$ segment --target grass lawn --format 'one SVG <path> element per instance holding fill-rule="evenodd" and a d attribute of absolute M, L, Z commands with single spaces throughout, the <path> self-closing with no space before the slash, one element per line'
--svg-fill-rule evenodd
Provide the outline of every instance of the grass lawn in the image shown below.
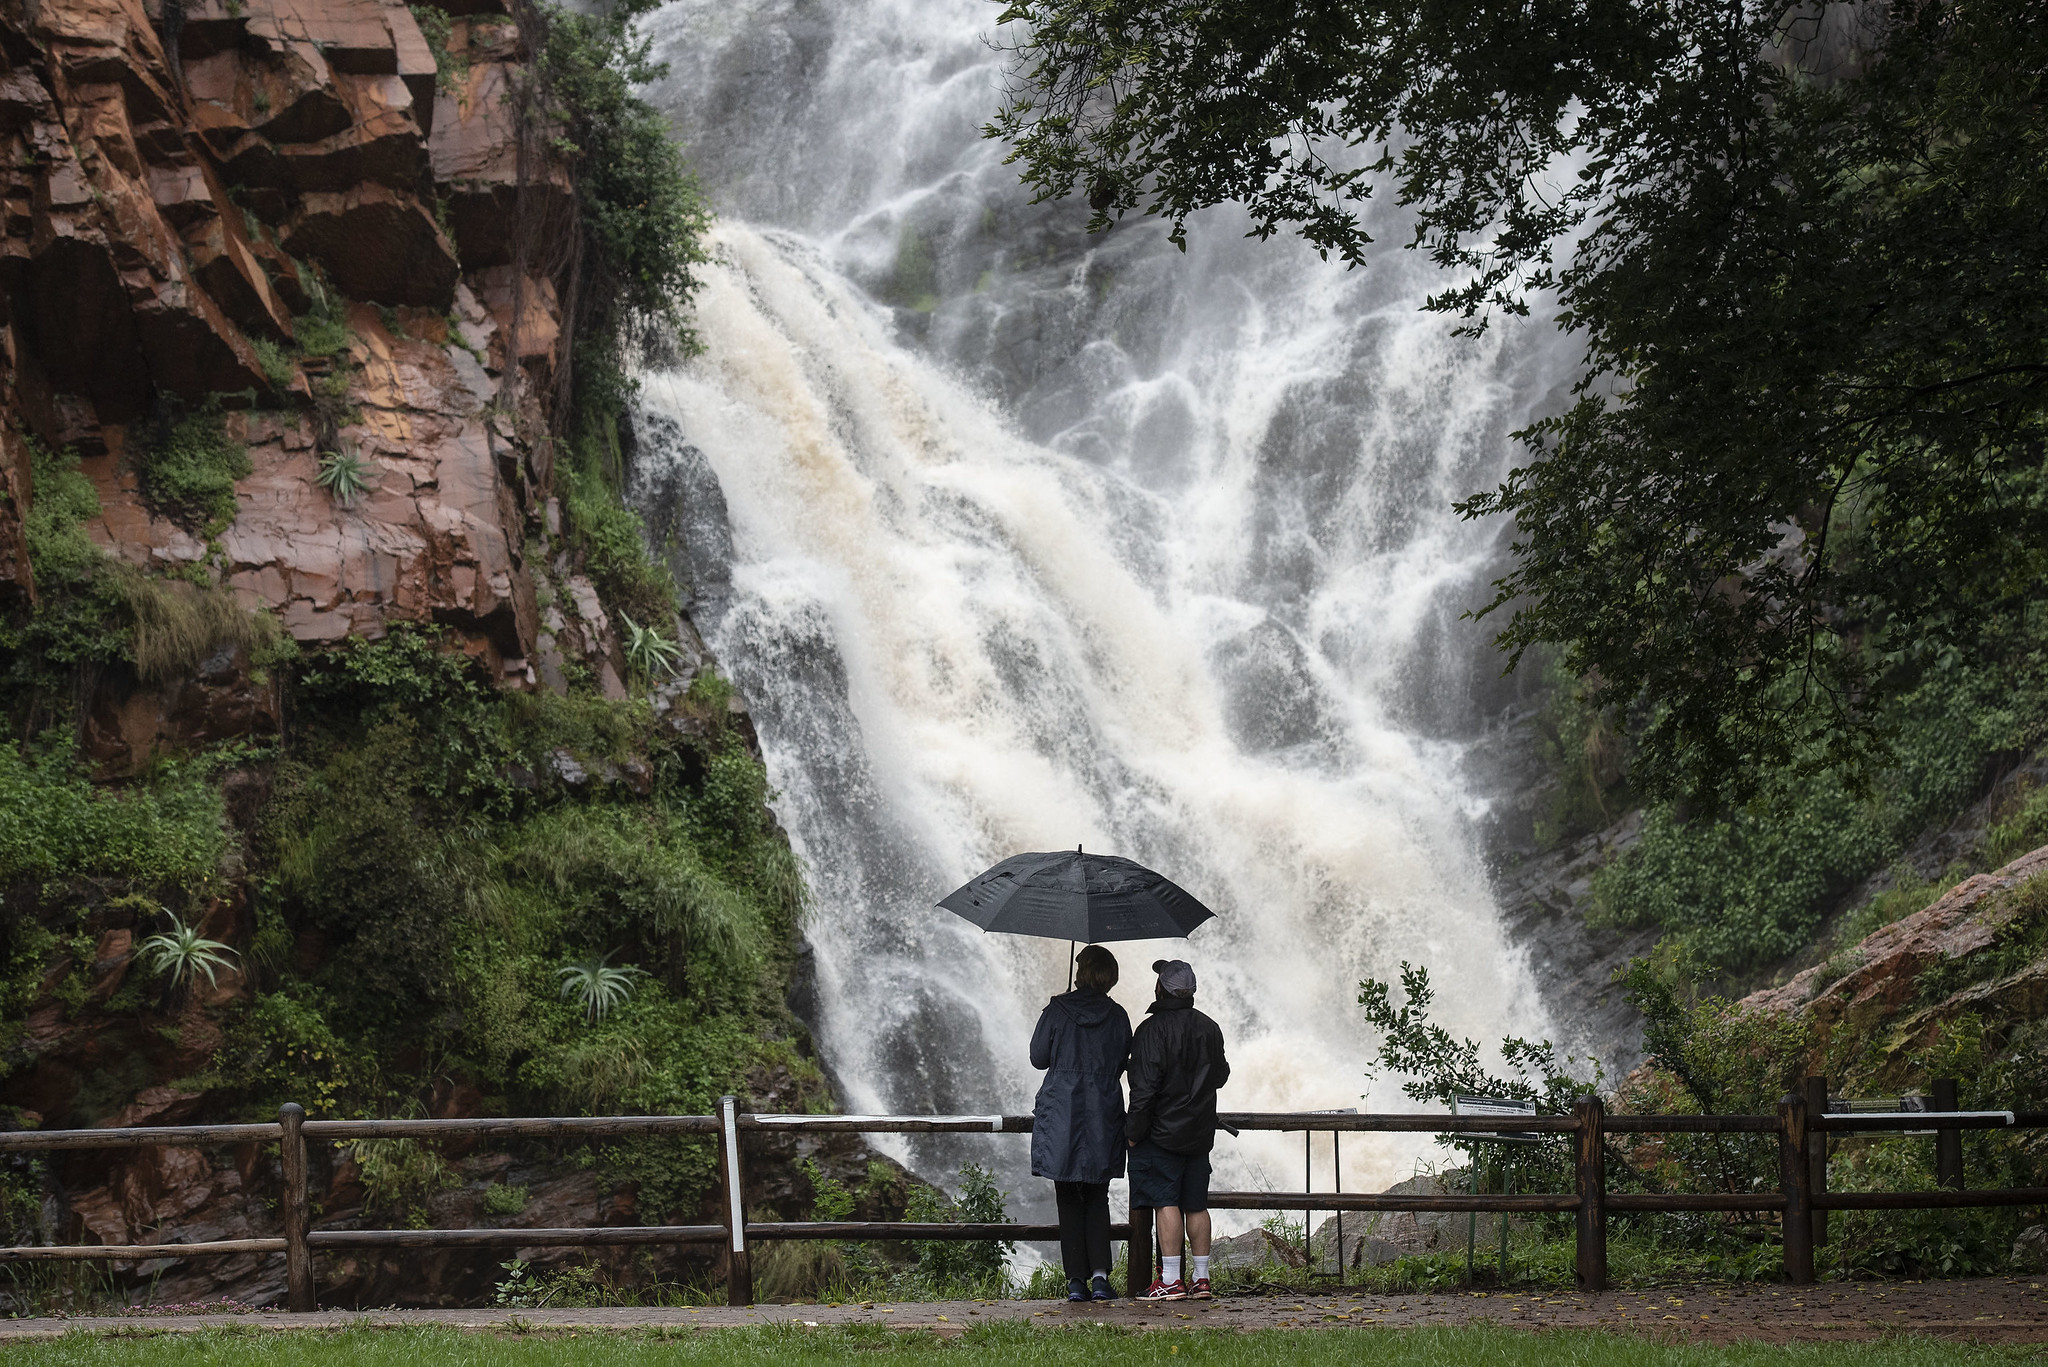
<path fill-rule="evenodd" d="M 1107 1362 L 1179 1367 L 1185 1364 L 1381 1367 L 1724 1367 L 1987 1367 L 2039 1360 L 2038 1348 L 1980 1348 L 1922 1338 L 1899 1338 L 1877 1343 L 1778 1347 L 1658 1345 L 1639 1338 L 1588 1332 L 1531 1333 L 1490 1328 L 1318 1331 L 1268 1330 L 1245 1334 L 1206 1331 L 1154 1332 L 1000 1324 L 977 1327 L 952 1340 L 870 1326 L 819 1329 L 773 1326 L 661 1333 L 643 1331 L 497 1334 L 430 1328 L 270 1331 L 252 1328 L 191 1334 L 143 1333 L 118 1337 L 80 1333 L 63 1338 L 8 1346 L 9 1367 L 272 1367 L 281 1361 L 304 1367 L 537 1367 L 541 1364 L 586 1364 L 625 1367 L 703 1363 L 726 1365 L 872 1362 L 880 1357 L 1025 1367 L 1080 1367 Z"/>

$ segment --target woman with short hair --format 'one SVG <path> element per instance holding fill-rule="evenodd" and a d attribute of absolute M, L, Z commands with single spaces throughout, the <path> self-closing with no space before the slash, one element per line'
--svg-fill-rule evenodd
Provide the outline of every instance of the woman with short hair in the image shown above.
<path fill-rule="evenodd" d="M 1112 1300 L 1108 1279 L 1110 1264 L 1108 1183 L 1124 1174 L 1126 1145 L 1123 1133 L 1125 1113 L 1121 1076 L 1132 1032 L 1127 1012 L 1107 995 L 1118 979 L 1118 963 L 1108 950 L 1093 944 L 1079 951 L 1073 990 L 1050 999 L 1033 1034 L 1030 1055 L 1033 1067 L 1047 1071 L 1035 1103 L 1031 1153 L 1033 1174 L 1054 1181 L 1069 1301 Z"/>

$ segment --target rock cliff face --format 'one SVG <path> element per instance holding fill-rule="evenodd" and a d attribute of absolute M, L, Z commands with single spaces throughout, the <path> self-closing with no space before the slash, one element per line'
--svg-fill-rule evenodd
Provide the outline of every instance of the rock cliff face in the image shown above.
<path fill-rule="evenodd" d="M 181 594 L 226 591 L 307 647 L 383 635 L 397 623 L 437 623 L 506 688 L 562 691 L 577 677 L 624 699 L 619 633 L 564 531 L 553 487 L 554 406 L 572 339 L 559 293 L 577 209 L 571 176 L 528 116 L 530 16 L 515 17 L 509 0 L 435 0 L 440 16 L 388 0 L 0 0 L 0 615 L 32 612 L 41 594 L 27 549 L 37 452 L 74 454 L 99 500 L 85 533 L 109 557 Z M 223 1037 L 218 1020 L 254 990 L 238 966 L 163 1013 L 101 1010 L 129 976 L 143 925 L 131 908 L 92 922 L 84 1000 L 56 1001 L 59 964 L 27 1010 L 3 1098 L 23 1124 L 148 1125 L 212 1117 L 205 1074 Z M 43 1173 L 43 1239 L 124 1244 L 273 1234 L 280 1177 L 273 1154 L 166 1147 L 53 1161 Z M 132 776 L 163 752 L 286 730 L 282 697 L 232 642 L 171 678 L 113 669 L 79 679 L 79 740 L 102 780 Z M 450 1150 L 457 1181 L 427 1203 L 436 1224 L 619 1224 L 657 1213 L 558 1155 Z M 755 1199 L 794 1214 L 810 1206 L 812 1173 L 862 1188 L 862 1214 L 900 1217 L 910 1179 L 853 1137 L 799 1136 L 752 1154 Z M 463 1303 L 487 1297 L 504 1253 L 322 1258 L 317 1275 L 328 1304 Z M 177 426 L 200 415 L 237 451 L 232 514 L 201 519 L 159 497 L 151 466 Z M 261 1305 L 283 1295 L 278 1258 L 117 1265 L 115 1277 L 169 1300 L 226 1295 Z M 316 1198 L 328 1228 L 364 1221 L 364 1183 L 346 1153 L 319 1146 Z M 680 677 L 652 691 L 653 713 L 676 733 L 706 724 L 687 695 L 706 654 L 686 619 L 677 623 Z M 582 795 L 616 787 L 648 794 L 648 766 L 562 752 L 550 779 Z M 255 925 L 239 863 L 194 926 L 245 951 Z M 270 792 L 260 765 L 224 780 L 229 821 L 246 838 Z M 784 1070 L 747 1078 L 752 1104 L 802 1110 L 826 1100 Z M 483 1099 L 472 1085 L 433 1097 L 432 1115 L 475 1115 Z M 719 735 L 754 741 L 742 703 L 719 696 Z M 337 463 L 361 470 L 359 493 L 322 486 Z M 506 1187 L 525 1189 L 526 1205 L 508 1213 Z M 648 1270 L 621 1252 L 619 1276 Z"/>
<path fill-rule="evenodd" d="M 2019 1027 L 2048 1015 L 2048 848 L 2042 847 L 1990 873 L 1968 877 L 1924 909 L 1877 930 L 1844 953 L 1800 973 L 1785 985 L 1752 994 L 1739 1004 L 1741 1010 L 1794 1016 L 1810 1030 L 1809 1071 L 1818 1075 L 1845 1071 L 1870 1086 L 1896 1088 L 1912 1080 L 1915 1063 L 1961 1018 L 1974 1017 L 1994 1051 Z"/>
<path fill-rule="evenodd" d="M 306 643 L 380 633 L 393 621 L 438 621 L 514 685 L 538 684 L 541 663 L 567 649 L 601 677 L 617 679 L 616 643 L 602 621 L 545 632 L 525 544 L 545 524 L 550 393 L 566 341 L 555 288 L 521 243 L 567 212 L 571 182 L 539 138 L 522 138 L 519 104 L 526 53 L 517 22 L 487 1 L 458 0 L 440 63 L 407 6 L 383 0 L 10 0 L 0 6 L 0 202 L 0 607 L 33 603 L 37 591 L 21 539 L 24 510 L 33 503 L 27 441 L 78 452 L 102 502 L 92 538 L 131 565 L 224 583 Z M 211 403 L 227 409 L 226 438 L 246 444 L 253 471 L 238 483 L 233 521 L 210 536 L 151 504 L 139 472 L 147 446 L 171 417 Z M 102 760 L 130 768 L 179 731 L 190 700 L 122 701 Z M 316 481 L 326 453 L 357 457 L 371 480 L 362 498 L 344 505 Z M 298 343 L 309 311 L 346 324 L 345 344 L 308 355 Z"/>

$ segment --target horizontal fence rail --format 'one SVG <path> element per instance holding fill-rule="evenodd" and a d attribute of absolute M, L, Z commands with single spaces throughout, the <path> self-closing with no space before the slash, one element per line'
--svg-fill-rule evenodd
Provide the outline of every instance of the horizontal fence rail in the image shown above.
<path fill-rule="evenodd" d="M 757 1241 L 1051 1240 L 1058 1226 L 1012 1222 L 758 1221 L 745 1218 L 743 1134 L 1028 1134 L 1034 1126 L 1031 1115 L 829 1115 L 745 1113 L 727 1096 L 718 1115 L 362 1120 L 308 1120 L 296 1104 L 285 1105 L 274 1123 L 0 1132 L 0 1152 L 99 1150 L 151 1146 L 279 1144 L 284 1175 L 280 1236 L 185 1243 L 0 1247 L 0 1263 L 104 1259 L 128 1262 L 281 1253 L 286 1256 L 288 1305 L 297 1312 L 316 1308 L 312 1254 L 337 1250 L 664 1246 L 718 1246 L 732 1304 L 752 1303 L 751 1244 Z M 1362 1193 L 1299 1191 L 1212 1192 L 1210 1209 L 1231 1210 L 1452 1213 L 1569 1214 L 1575 1216 L 1578 1278 L 1587 1290 L 1607 1284 L 1606 1220 L 1609 1213 L 1728 1212 L 1778 1213 L 1782 1220 L 1786 1277 L 1796 1285 L 1813 1281 L 1813 1244 L 1825 1241 L 1826 1212 L 2048 1205 L 2048 1187 L 1962 1190 L 1960 1130 L 2048 1128 L 2048 1112 L 1957 1110 L 1953 1081 L 1934 1084 L 1939 1111 L 1828 1114 L 1825 1079 L 1808 1079 L 1803 1091 L 1783 1098 L 1775 1115 L 1607 1115 L 1598 1097 L 1582 1097 L 1570 1115 L 1473 1116 L 1320 1112 L 1221 1113 L 1218 1125 L 1232 1132 L 1422 1133 L 1470 1138 L 1548 1136 L 1571 1146 L 1574 1191 L 1544 1193 Z M 306 1140 L 599 1139 L 646 1135 L 704 1136 L 717 1142 L 722 1223 L 697 1225 L 439 1229 L 311 1229 L 308 1208 Z M 1780 1181 L 1776 1191 L 1696 1193 L 1606 1192 L 1605 1139 L 1618 1134 L 1772 1134 L 1778 1138 Z M 1832 1193 L 1825 1189 L 1828 1134 L 1935 1134 L 1941 1190 Z M 1139 1208 L 1110 1237 L 1130 1244 L 1131 1292 L 1141 1291 L 1154 1265 L 1152 1212 Z"/>

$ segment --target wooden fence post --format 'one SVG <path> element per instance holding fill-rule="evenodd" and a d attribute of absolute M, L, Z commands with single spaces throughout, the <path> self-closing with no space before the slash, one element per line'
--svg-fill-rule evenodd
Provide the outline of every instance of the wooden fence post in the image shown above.
<path fill-rule="evenodd" d="M 1961 1131 L 1953 1128 L 1939 1128 L 1936 1134 L 1936 1174 L 1939 1185 L 1960 1190 L 1965 1186 Z M 1936 1111 L 1958 1111 L 1958 1081 L 1953 1077 L 1932 1080 L 1930 1101 Z"/>
<path fill-rule="evenodd" d="M 752 1305 L 754 1298 L 746 1226 L 743 1179 L 736 1119 L 736 1097 L 728 1095 L 721 1098 L 720 1167 L 726 1202 L 726 1222 L 729 1235 L 728 1262 L 728 1304 L 732 1306 Z"/>
<path fill-rule="evenodd" d="M 305 1113 L 298 1104 L 287 1102 L 279 1110 L 281 1163 L 284 1186 L 281 1210 L 286 1262 L 289 1311 L 297 1313 L 313 1312 L 317 1307 L 312 1261 L 307 1237 L 309 1220 L 307 1154 L 301 1129 Z"/>
<path fill-rule="evenodd" d="M 1573 1107 L 1578 1126 L 1576 1137 L 1576 1191 L 1579 1198 L 1576 1231 L 1576 1274 L 1580 1291 L 1598 1292 L 1607 1288 L 1608 1270 L 1605 1216 L 1604 1105 L 1596 1093 L 1580 1097 Z"/>
<path fill-rule="evenodd" d="M 1809 1149 L 1811 1138 L 1805 1097 L 1796 1093 L 1787 1093 L 1778 1104 L 1781 1187 L 1786 1200 L 1782 1229 L 1783 1264 L 1788 1281 L 1795 1285 L 1811 1285 L 1814 1281 L 1812 1190 L 1810 1184 Z"/>
<path fill-rule="evenodd" d="M 1133 1206 L 1130 1212 L 1130 1231 L 1127 1248 L 1126 1297 L 1133 1299 L 1143 1296 L 1149 1288 L 1154 1278 L 1154 1217 L 1152 1208 Z"/>
<path fill-rule="evenodd" d="M 1827 1113 L 1828 1082 L 1825 1077 L 1810 1076 L 1803 1080 L 1809 1127 L 1809 1190 L 1812 1195 L 1824 1194 L 1828 1189 L 1829 1136 L 1827 1132 L 1814 1130 L 1811 1124 L 1814 1118 Z M 1827 1210 L 1815 1209 L 1811 1213 L 1812 1241 L 1817 1248 L 1828 1244 L 1828 1214 Z"/>

